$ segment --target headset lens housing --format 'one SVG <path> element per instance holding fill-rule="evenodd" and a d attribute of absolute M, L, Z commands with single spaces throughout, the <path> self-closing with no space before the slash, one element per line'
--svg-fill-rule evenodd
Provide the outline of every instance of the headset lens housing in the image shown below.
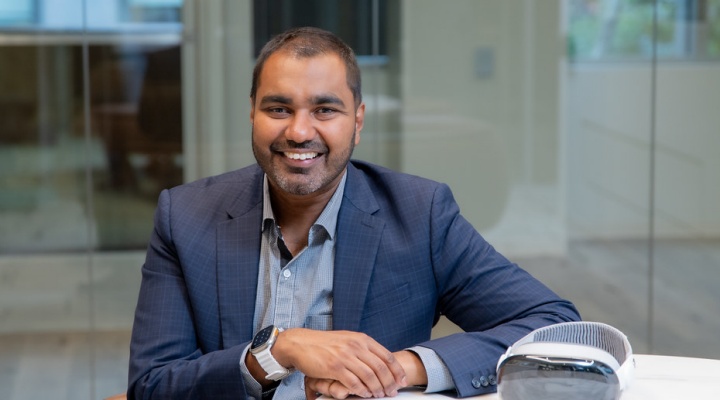
<path fill-rule="evenodd" d="M 590 360 L 524 355 L 516 355 L 505 358 L 498 369 L 498 392 L 502 400 L 544 400 L 548 399 L 559 400 L 618 400 L 621 392 L 621 385 L 618 377 L 613 368 L 597 360 Z"/>

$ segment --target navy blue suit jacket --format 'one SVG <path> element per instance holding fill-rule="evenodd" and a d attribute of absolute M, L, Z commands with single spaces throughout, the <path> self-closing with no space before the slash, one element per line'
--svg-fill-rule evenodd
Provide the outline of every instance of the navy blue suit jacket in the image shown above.
<path fill-rule="evenodd" d="M 560 298 L 535 279 L 495 251 L 459 213 L 459 208 L 446 185 L 353 160 L 348 167 L 347 183 L 338 217 L 333 296 L 333 329 L 366 332 L 392 352 L 418 344 L 434 350 L 448 367 L 460 397 L 495 391 L 492 378 L 499 357 L 509 345 L 532 330 L 548 324 L 580 319 L 573 305 Z M 128 398 L 246 398 L 239 364 L 242 351 L 252 337 L 261 235 L 263 172 L 256 165 L 161 192 L 156 213 L 155 227 L 142 271 L 143 277 L 132 335 Z M 430 341 L 431 329 L 442 313 L 467 332 Z"/>

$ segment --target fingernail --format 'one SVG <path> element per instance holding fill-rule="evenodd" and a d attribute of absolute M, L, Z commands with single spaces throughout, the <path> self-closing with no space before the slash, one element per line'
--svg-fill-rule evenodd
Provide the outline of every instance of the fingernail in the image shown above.
<path fill-rule="evenodd" d="M 401 380 L 401 385 L 404 387 L 408 386 L 407 378 L 408 377 L 404 376 L 403 377 Z"/>

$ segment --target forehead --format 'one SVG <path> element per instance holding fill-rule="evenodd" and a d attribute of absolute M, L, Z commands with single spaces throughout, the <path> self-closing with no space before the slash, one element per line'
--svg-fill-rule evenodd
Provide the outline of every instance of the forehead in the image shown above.
<path fill-rule="evenodd" d="M 314 89 L 324 91 L 331 89 L 338 94 L 353 96 L 347 81 L 346 66 L 340 57 L 334 53 L 320 54 L 309 57 L 303 57 L 295 55 L 288 51 L 281 50 L 273 54 L 265 61 L 259 77 L 258 86 L 258 92 L 276 91 L 280 90 L 285 91 L 310 91 Z"/>

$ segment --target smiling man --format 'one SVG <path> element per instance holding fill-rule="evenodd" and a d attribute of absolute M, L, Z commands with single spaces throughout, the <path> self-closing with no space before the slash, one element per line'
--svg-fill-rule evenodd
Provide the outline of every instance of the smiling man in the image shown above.
<path fill-rule="evenodd" d="M 424 386 L 428 392 L 449 391 L 463 397 L 495 391 L 497 360 L 509 345 L 534 329 L 553 323 L 580 319 L 575 308 L 497 252 L 462 218 L 448 186 L 351 159 L 354 146 L 359 145 L 365 110 L 360 91 L 360 73 L 352 50 L 331 33 L 313 28 L 297 28 L 273 38 L 262 50 L 254 69 L 251 96 L 252 145 L 257 165 L 162 191 L 156 212 L 155 225 L 145 264 L 132 337 L 128 398 L 296 399 L 315 398 L 320 394 L 338 398 L 395 396 L 405 386 Z M 442 313 L 466 332 L 430 341 L 431 329 Z"/>

